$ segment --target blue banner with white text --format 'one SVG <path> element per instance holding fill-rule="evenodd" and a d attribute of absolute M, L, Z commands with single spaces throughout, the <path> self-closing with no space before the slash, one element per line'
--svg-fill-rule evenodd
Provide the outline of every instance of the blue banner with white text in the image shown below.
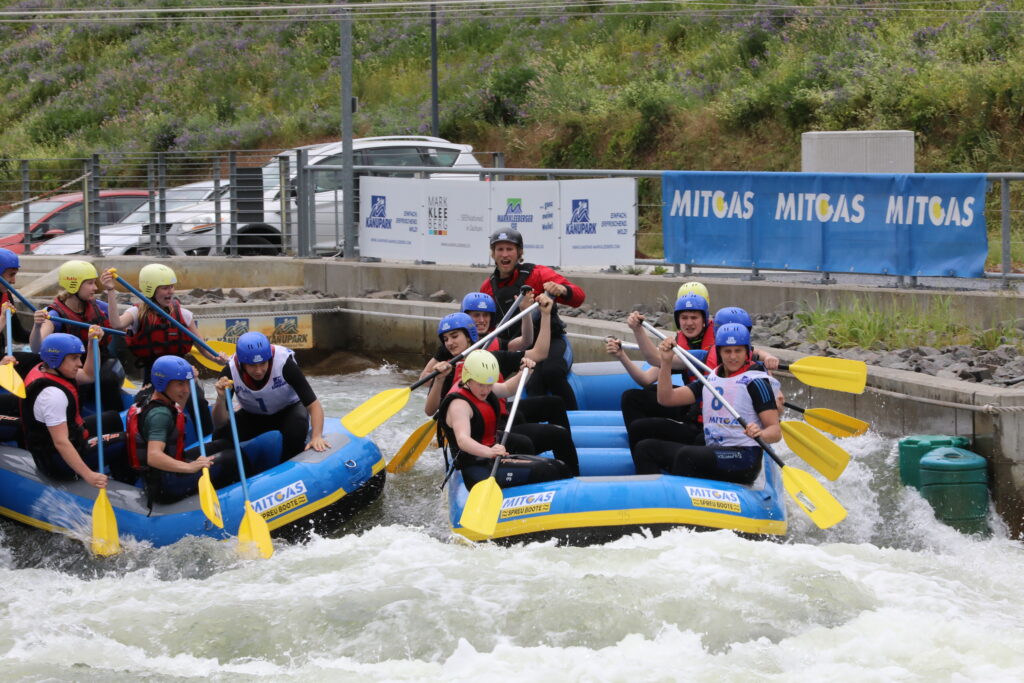
<path fill-rule="evenodd" d="M 886 274 L 890 275 L 982 277 L 988 247 L 984 211 L 986 179 L 984 174 L 841 174 L 710 172 L 665 172 L 662 177 L 664 250 L 667 263 L 717 265 L 750 268 Z"/>

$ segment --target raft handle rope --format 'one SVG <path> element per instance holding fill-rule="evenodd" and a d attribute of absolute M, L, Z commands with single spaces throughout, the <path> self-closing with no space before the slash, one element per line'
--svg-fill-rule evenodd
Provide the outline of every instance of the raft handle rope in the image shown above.
<path fill-rule="evenodd" d="M 868 386 L 869 390 L 878 394 L 900 398 L 909 398 L 921 403 L 988 414 L 1024 412 L 1024 406 L 1000 406 L 991 404 L 977 405 L 953 402 L 914 396 L 909 394 Z M 393 313 L 340 307 L 313 309 L 302 309 L 288 312 L 295 315 L 306 314 L 347 313 L 403 319 L 426 321 L 436 320 L 438 316 L 431 316 L 412 314 Z M 605 342 L 609 335 L 600 336 L 569 332 L 566 336 L 574 338 Z M 194 318 L 224 318 L 224 314 L 195 314 Z M 623 348 L 634 350 L 639 347 L 634 343 L 623 341 Z M 791 373 L 779 370 L 775 372 L 791 377 Z M 262 315 L 262 313 L 253 312 L 253 315 Z"/>

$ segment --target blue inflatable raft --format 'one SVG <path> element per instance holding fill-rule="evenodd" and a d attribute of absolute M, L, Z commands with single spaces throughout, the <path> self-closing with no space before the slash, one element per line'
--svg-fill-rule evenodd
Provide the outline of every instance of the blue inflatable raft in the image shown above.
<path fill-rule="evenodd" d="M 312 530 L 329 530 L 378 497 L 384 485 L 386 461 L 373 441 L 352 435 L 335 419 L 329 419 L 323 436 L 332 446 L 326 452 L 306 451 L 273 468 L 247 479 L 254 510 L 265 518 L 273 535 L 282 537 L 300 537 Z M 90 536 L 90 522 L 97 489 L 82 481 L 55 481 L 39 473 L 30 452 L 13 446 L 0 446 L 0 511 L 2 515 L 37 528 L 84 537 Z M 225 529 L 214 527 L 202 513 L 197 495 L 172 504 L 147 506 L 146 494 L 140 488 L 109 479 L 108 493 L 122 538 L 130 537 L 159 546 L 169 545 L 187 536 L 203 536 L 226 540 L 238 530 L 244 511 L 244 497 L 240 483 L 218 490 Z M 247 448 L 280 443 L 279 433 L 272 433 L 248 442 Z"/>
<path fill-rule="evenodd" d="M 503 489 L 503 503 L 493 540 L 510 543 L 557 538 L 569 544 L 580 545 L 603 542 L 645 529 L 655 533 L 676 526 L 729 529 L 753 536 L 782 536 L 788 529 L 781 472 L 772 459 L 765 455 L 761 476 L 748 486 L 714 480 L 666 475 L 636 475 L 619 406 L 621 392 L 638 386 L 626 375 L 618 362 L 575 364 L 569 378 L 581 410 L 569 413 L 572 435 L 578 451 L 581 477 Z M 454 473 L 447 490 L 452 531 L 472 541 L 485 540 L 458 524 L 469 493 L 458 471 Z"/>

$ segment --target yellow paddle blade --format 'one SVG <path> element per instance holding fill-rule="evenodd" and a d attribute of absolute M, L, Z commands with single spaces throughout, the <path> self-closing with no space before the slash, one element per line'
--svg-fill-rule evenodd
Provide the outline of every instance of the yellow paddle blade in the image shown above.
<path fill-rule="evenodd" d="M 200 364 L 216 372 L 220 372 L 224 366 L 206 357 L 197 346 L 193 346 L 189 354 L 196 359 Z"/>
<path fill-rule="evenodd" d="M 239 547 L 239 553 L 247 557 L 261 557 L 265 559 L 270 558 L 274 552 L 269 530 L 266 520 L 254 511 L 249 500 L 245 500 L 245 512 L 238 531 Z"/>
<path fill-rule="evenodd" d="M 231 356 L 236 352 L 237 348 L 235 344 L 228 342 L 217 340 L 207 340 L 206 343 L 209 346 L 215 351 L 227 357 Z"/>
<path fill-rule="evenodd" d="M 17 373 L 13 364 L 9 363 L 10 364 L 0 365 L 0 387 L 22 399 L 26 396 L 24 383 L 20 375 Z"/>
<path fill-rule="evenodd" d="M 340 419 L 346 429 L 355 435 L 361 437 L 365 436 L 402 409 L 408 401 L 412 390 L 408 387 L 386 390 L 377 394 Z"/>
<path fill-rule="evenodd" d="M 209 472 L 209 468 L 204 467 L 199 482 L 199 496 L 201 508 L 205 515 L 211 523 L 220 528 L 224 527 L 219 499 L 212 483 Z"/>
<path fill-rule="evenodd" d="M 122 388 L 127 391 L 133 391 L 137 389 L 137 386 L 132 382 L 129 379 L 125 378 L 122 385 Z"/>
<path fill-rule="evenodd" d="M 850 454 L 830 440 L 807 423 L 788 421 L 782 421 L 781 426 L 786 445 L 797 455 L 828 479 L 833 481 L 837 479 L 845 469 L 850 460 Z"/>
<path fill-rule="evenodd" d="M 120 548 L 116 518 L 111 504 L 108 497 L 106 489 L 100 489 L 94 504 L 92 514 L 92 532 L 91 549 L 94 554 L 100 556 L 110 556 L 118 553 Z"/>
<path fill-rule="evenodd" d="M 833 410 L 822 408 L 813 408 L 804 410 L 804 419 L 811 425 L 821 430 L 841 438 L 864 434 L 870 427 L 869 423 Z"/>
<path fill-rule="evenodd" d="M 485 480 L 477 483 L 470 492 L 460 519 L 460 523 L 462 527 L 486 537 L 494 535 L 504 495 L 493 476 Z"/>
<path fill-rule="evenodd" d="M 808 385 L 842 392 L 858 394 L 863 393 L 866 383 L 867 367 L 864 362 L 846 359 L 814 356 L 807 356 L 789 365 L 788 370 L 800 381 Z"/>
<path fill-rule="evenodd" d="M 810 474 L 800 469 L 784 465 L 782 469 L 784 487 L 798 505 L 811 519 L 819 528 L 827 529 L 843 520 L 847 514 L 846 509 Z"/>
<path fill-rule="evenodd" d="M 435 433 L 437 424 L 434 419 L 430 419 L 421 425 L 409 436 L 389 463 L 386 468 L 389 473 L 403 473 L 411 469 L 422 453 L 427 447 Z"/>

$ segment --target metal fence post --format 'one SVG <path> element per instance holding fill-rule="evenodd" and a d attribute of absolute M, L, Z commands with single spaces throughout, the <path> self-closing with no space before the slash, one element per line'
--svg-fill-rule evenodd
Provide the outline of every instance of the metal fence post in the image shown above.
<path fill-rule="evenodd" d="M 148 198 L 149 220 L 149 238 L 150 254 L 156 254 L 158 250 L 157 239 L 157 233 L 158 227 L 156 175 L 155 162 L 151 158 L 147 163 L 147 182 Z"/>
<path fill-rule="evenodd" d="M 167 182 L 167 168 L 166 155 L 163 153 L 159 153 L 157 159 L 157 184 L 159 244 L 158 255 L 162 257 L 169 257 L 170 255 L 167 247 L 166 234 L 167 212 L 167 200 L 166 196 Z"/>
<path fill-rule="evenodd" d="M 101 236 L 99 230 L 102 223 L 100 208 L 100 159 L 98 154 L 91 154 L 89 161 L 89 172 L 92 180 L 88 197 L 88 218 L 87 223 L 90 227 L 91 237 L 91 249 L 89 253 L 93 256 L 101 256 Z"/>
<path fill-rule="evenodd" d="M 219 155 L 214 157 L 213 172 L 214 195 L 215 241 L 215 252 L 218 256 L 223 254 L 222 217 L 221 187 L 221 166 L 222 160 Z"/>
<path fill-rule="evenodd" d="M 1009 180 L 1004 178 L 1000 180 L 1001 186 L 1001 239 L 1002 249 L 1001 268 L 1002 272 L 1003 288 L 1010 288 L 1010 283 L 1009 276 L 1012 270 L 1011 235 L 1011 223 L 1010 216 L 1011 208 Z"/>
<path fill-rule="evenodd" d="M 310 219 L 309 214 L 309 192 L 308 182 L 309 178 L 308 163 L 308 150 L 298 149 L 296 155 L 296 239 L 297 257 L 302 258 L 309 257 L 308 246 L 309 242 L 308 237 Z"/>
<path fill-rule="evenodd" d="M 291 229 L 291 218 L 290 165 L 288 157 L 283 154 L 278 157 L 280 224 L 280 229 L 282 237 L 282 252 L 287 254 L 294 252 L 294 247 Z"/>
<path fill-rule="evenodd" d="M 31 245 L 31 213 L 30 206 L 31 192 L 29 168 L 29 162 L 26 160 L 21 160 L 20 164 L 21 176 L 23 227 L 23 237 L 24 253 L 29 253 Z"/>
<path fill-rule="evenodd" d="M 235 151 L 229 152 L 229 223 L 230 229 L 228 258 L 238 258 L 237 211 L 237 185 L 238 181 L 237 172 L 237 154 Z"/>

